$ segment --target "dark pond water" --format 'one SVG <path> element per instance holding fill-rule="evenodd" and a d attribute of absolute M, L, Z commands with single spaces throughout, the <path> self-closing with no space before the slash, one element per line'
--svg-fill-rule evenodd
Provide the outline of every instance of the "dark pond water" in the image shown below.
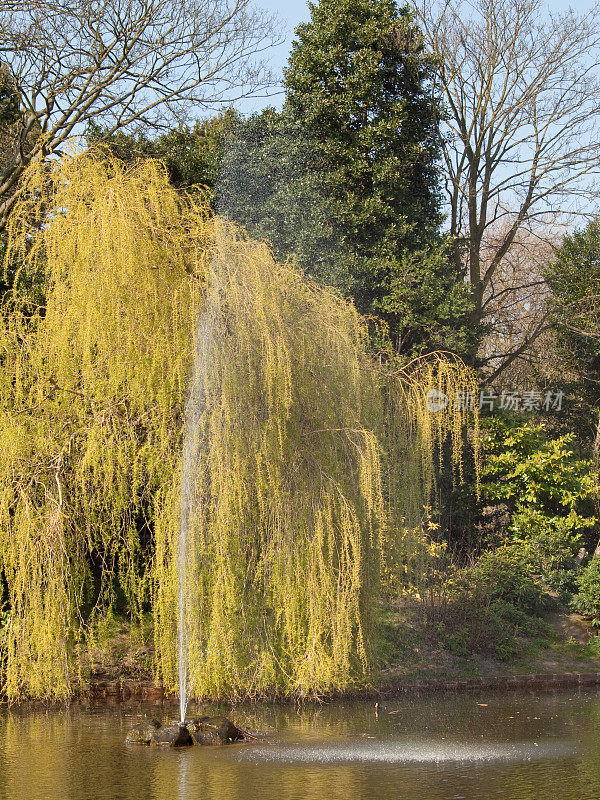
<path fill-rule="evenodd" d="M 62 710 L 21 710 L 3 713 L 0 718 L 0 798 L 11 800 L 242 800 L 474 800 L 598 800 L 600 796 L 600 692 L 575 692 L 557 695 L 449 695 L 387 701 L 387 712 L 375 716 L 373 703 L 338 703 L 300 709 L 293 707 L 251 706 L 222 709 L 239 724 L 265 733 L 257 742 L 220 747 L 161 750 L 124 744 L 125 733 L 145 714 L 166 719 L 176 716 L 176 706 L 141 705 L 86 707 L 78 705 Z"/>

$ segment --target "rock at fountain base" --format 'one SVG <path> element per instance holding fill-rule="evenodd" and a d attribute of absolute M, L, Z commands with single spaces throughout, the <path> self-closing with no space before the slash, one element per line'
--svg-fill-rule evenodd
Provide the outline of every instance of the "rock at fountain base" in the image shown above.
<path fill-rule="evenodd" d="M 126 739 L 126 743 L 143 744 L 148 744 L 151 742 L 153 734 L 159 729 L 161 728 L 161 723 L 156 720 L 152 720 L 148 721 L 145 721 L 133 727 L 128 733 Z"/>
<path fill-rule="evenodd" d="M 202 717 L 193 720 L 190 726 L 190 731 L 195 743 L 201 745 L 216 745 L 232 743 L 232 742 L 244 740 L 246 736 L 243 731 L 235 726 L 231 721 L 224 717 Z"/>
<path fill-rule="evenodd" d="M 184 747 L 193 745 L 194 741 L 187 727 L 183 725 L 169 725 L 154 731 L 150 743 L 154 747 L 164 746 L 173 747 Z"/>
<path fill-rule="evenodd" d="M 207 746 L 228 744 L 237 741 L 247 740 L 254 737 L 235 726 L 229 719 L 223 717 L 209 717 L 205 716 L 191 720 L 186 720 L 184 725 L 174 721 L 163 727 L 157 720 L 146 721 L 135 726 L 128 732 L 126 739 L 127 743 L 149 744 L 154 747 L 184 747 L 194 744 Z"/>

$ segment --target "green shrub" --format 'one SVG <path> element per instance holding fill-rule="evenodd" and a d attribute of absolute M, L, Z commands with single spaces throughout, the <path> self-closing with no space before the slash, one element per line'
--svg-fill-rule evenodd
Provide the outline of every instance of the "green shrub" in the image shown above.
<path fill-rule="evenodd" d="M 572 434 L 551 438 L 543 426 L 519 421 L 506 417 L 485 420 L 484 451 L 484 467 L 481 478 L 482 520 L 485 547 L 493 548 L 506 543 L 518 548 L 525 567 L 545 591 L 554 593 L 565 603 L 576 589 L 577 572 L 574 558 L 582 544 L 590 547 L 597 538 L 597 519 L 594 506 L 594 497 L 597 491 L 591 461 L 579 458 L 572 448 Z"/>
<path fill-rule="evenodd" d="M 559 533 L 562 538 L 562 546 L 568 547 L 570 557 L 574 556 L 581 545 L 581 538 L 597 524 L 592 501 L 596 491 L 592 462 L 577 457 L 570 446 L 573 436 L 569 434 L 551 440 L 542 425 L 523 424 L 515 425 L 510 420 L 502 419 L 486 420 L 486 433 L 484 437 L 484 455 L 485 463 L 481 479 L 481 497 L 490 517 L 496 520 L 496 530 L 491 538 L 524 542 L 541 535 Z"/>
<path fill-rule="evenodd" d="M 465 578 L 471 582 L 471 591 L 481 602 L 496 601 L 514 606 L 525 613 L 536 614 L 543 610 L 548 603 L 542 588 L 533 578 L 527 552 L 518 544 L 504 546 L 496 550 L 483 553 L 474 566 L 464 570 Z"/>
<path fill-rule="evenodd" d="M 571 533 L 570 522 L 568 518 L 551 521 L 534 511 L 524 514 L 520 524 L 525 537 L 515 541 L 515 545 L 521 547 L 530 573 L 536 576 L 539 583 L 546 591 L 554 592 L 563 602 L 567 602 L 576 590 L 578 569 L 574 556 L 582 542 Z"/>
<path fill-rule="evenodd" d="M 600 625 L 600 558 L 595 557 L 591 559 L 581 572 L 577 580 L 578 592 L 574 599 L 572 604 L 574 609 L 588 618 L 592 619 L 594 625 Z"/>
<path fill-rule="evenodd" d="M 520 653 L 526 640 L 544 635 L 548 628 L 537 615 L 548 606 L 548 597 L 539 583 L 532 576 L 526 556 L 520 546 L 508 545 L 494 551 L 486 552 L 471 567 L 459 569 L 445 585 L 445 596 L 441 598 L 429 620 L 431 633 L 437 638 L 441 646 L 460 656 L 489 655 L 501 660 L 512 659 Z"/>

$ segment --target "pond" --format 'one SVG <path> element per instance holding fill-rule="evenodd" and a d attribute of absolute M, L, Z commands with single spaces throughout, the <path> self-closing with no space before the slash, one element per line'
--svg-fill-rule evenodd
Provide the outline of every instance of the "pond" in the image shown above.
<path fill-rule="evenodd" d="M 239 725 L 263 732 L 257 741 L 226 746 L 165 750 L 123 744 L 127 730 L 147 714 L 164 720 L 177 717 L 177 705 L 140 704 L 87 706 L 78 703 L 63 709 L 7 709 L 0 717 L 0 797 L 4 800 L 207 800 L 356 800 L 492 800 L 596 800 L 600 795 L 600 691 L 576 691 L 536 697 L 526 694 L 448 694 L 386 701 L 386 709 L 376 715 L 373 702 L 344 702 L 298 707 L 257 705 L 191 708 L 191 713 L 226 713 Z"/>

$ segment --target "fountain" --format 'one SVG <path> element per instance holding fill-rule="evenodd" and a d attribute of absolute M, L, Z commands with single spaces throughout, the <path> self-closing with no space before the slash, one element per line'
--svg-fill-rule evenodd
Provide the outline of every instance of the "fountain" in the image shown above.
<path fill-rule="evenodd" d="M 181 490 L 181 511 L 177 552 L 177 572 L 178 584 L 177 607 L 178 633 L 178 671 L 180 710 L 180 723 L 185 724 L 189 688 L 188 683 L 189 653 L 187 609 L 191 587 L 189 577 L 193 555 L 189 546 L 190 529 L 197 503 L 197 472 L 201 469 L 202 439 L 201 420 L 208 404 L 208 385 L 206 365 L 213 349 L 211 344 L 214 333 L 214 316 L 218 293 L 218 285 L 215 280 L 208 291 L 206 303 L 199 313 L 198 321 L 194 334 L 193 359 L 190 386 L 185 408 L 182 461 Z M 216 277 L 216 269 L 212 269 L 212 275 Z"/>

